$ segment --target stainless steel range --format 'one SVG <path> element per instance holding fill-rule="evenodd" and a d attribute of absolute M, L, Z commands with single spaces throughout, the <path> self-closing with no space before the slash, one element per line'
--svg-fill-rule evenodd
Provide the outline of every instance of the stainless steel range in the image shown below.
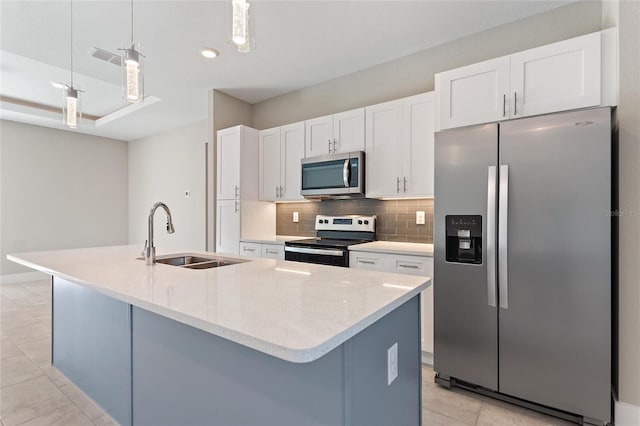
<path fill-rule="evenodd" d="M 285 242 L 285 260 L 345 267 L 349 267 L 349 257 L 348 246 L 368 242 L 375 240 L 375 216 L 361 216 L 357 215 L 337 216 L 316 215 L 315 228 L 317 232 L 317 237 L 308 239 L 296 240 Z"/>

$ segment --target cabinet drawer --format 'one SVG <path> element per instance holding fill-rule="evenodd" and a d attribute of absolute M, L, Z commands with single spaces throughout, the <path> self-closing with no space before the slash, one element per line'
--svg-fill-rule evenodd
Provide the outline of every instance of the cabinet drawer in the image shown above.
<path fill-rule="evenodd" d="M 352 268 L 365 269 L 369 270 L 386 271 L 387 269 L 385 263 L 386 256 L 382 256 L 367 252 L 354 252 L 350 252 L 349 266 Z"/>
<path fill-rule="evenodd" d="M 257 243 L 253 243 L 241 242 L 240 245 L 240 253 L 238 253 L 242 256 L 253 257 L 261 257 L 261 245 Z"/>
<path fill-rule="evenodd" d="M 261 255 L 263 258 L 284 259 L 284 249 L 283 245 L 273 244 L 262 244 Z"/>
<path fill-rule="evenodd" d="M 406 274 L 410 275 L 429 276 L 433 276 L 433 259 L 429 258 L 414 256 L 394 256 L 392 263 L 389 270 L 391 272 Z"/>

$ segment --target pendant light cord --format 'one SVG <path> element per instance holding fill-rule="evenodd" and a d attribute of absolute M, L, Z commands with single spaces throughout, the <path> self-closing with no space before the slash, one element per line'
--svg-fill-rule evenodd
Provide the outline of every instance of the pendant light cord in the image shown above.
<path fill-rule="evenodd" d="M 70 0 L 70 60 L 71 82 L 71 87 L 73 87 L 73 0 Z"/>
<path fill-rule="evenodd" d="M 133 30 L 134 32 L 134 17 L 133 4 L 133 0 L 131 0 L 131 45 L 133 48 L 134 42 L 134 35 Z"/>

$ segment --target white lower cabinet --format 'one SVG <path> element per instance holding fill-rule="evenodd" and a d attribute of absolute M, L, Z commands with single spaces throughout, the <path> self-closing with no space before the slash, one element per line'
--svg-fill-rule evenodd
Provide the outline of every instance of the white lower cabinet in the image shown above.
<path fill-rule="evenodd" d="M 241 256 L 261 258 L 268 258 L 284 260 L 284 244 L 257 243 L 240 241 L 240 248 L 239 252 Z"/>
<path fill-rule="evenodd" d="M 355 268 L 412 275 L 433 277 L 433 257 L 427 256 L 405 255 L 386 253 L 362 251 L 352 250 L 350 253 L 349 263 L 351 268 Z M 433 284 L 421 293 L 421 344 L 423 352 L 433 353 Z"/>

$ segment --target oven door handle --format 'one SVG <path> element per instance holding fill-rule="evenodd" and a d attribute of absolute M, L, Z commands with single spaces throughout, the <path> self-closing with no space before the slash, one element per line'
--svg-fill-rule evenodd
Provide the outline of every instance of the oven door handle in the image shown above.
<path fill-rule="evenodd" d="M 345 253 L 341 250 L 321 249 L 300 247 L 294 246 L 285 246 L 285 252 L 289 252 L 307 254 L 314 254 L 323 255 L 336 256 L 343 257 Z"/>

